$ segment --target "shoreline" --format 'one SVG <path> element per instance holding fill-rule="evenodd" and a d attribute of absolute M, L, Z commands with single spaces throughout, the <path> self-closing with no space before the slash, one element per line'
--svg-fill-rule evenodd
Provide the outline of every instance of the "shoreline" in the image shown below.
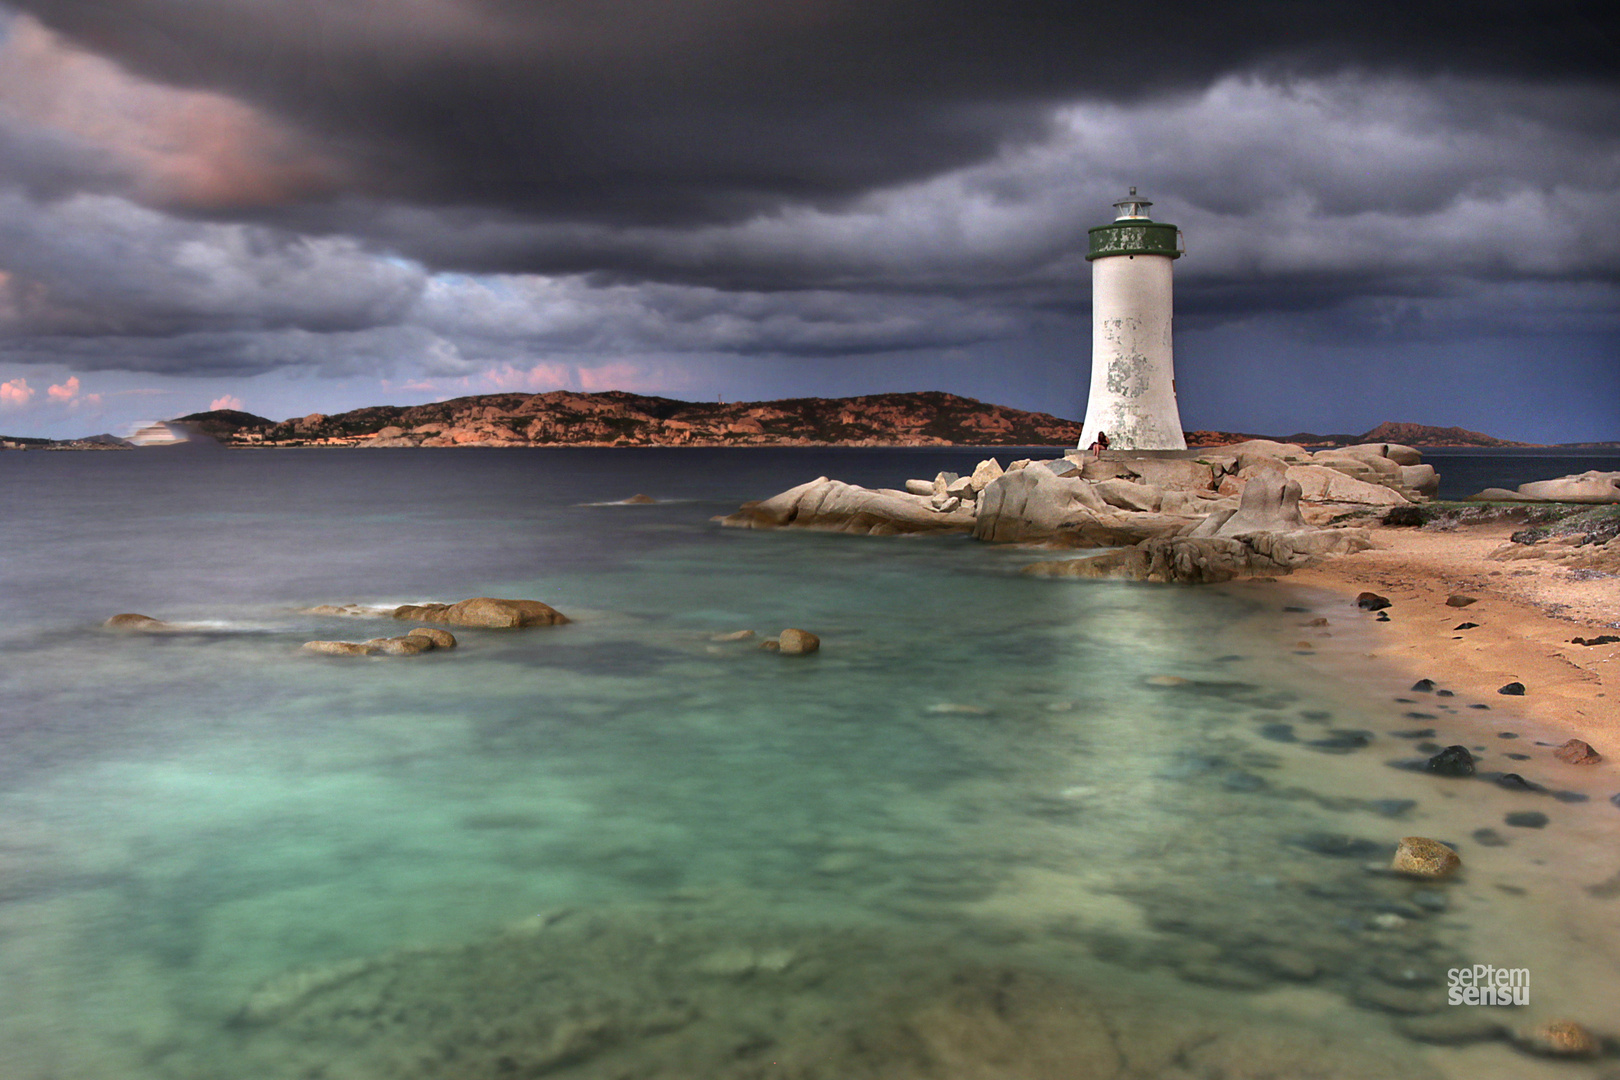
<path fill-rule="evenodd" d="M 1382 642 L 1356 657 L 1398 670 L 1413 681 L 1428 678 L 1462 696 L 1511 703 L 1516 712 L 1552 730 L 1590 742 L 1607 759 L 1592 770 L 1606 775 L 1620 757 L 1620 697 L 1612 689 L 1620 680 L 1620 643 L 1591 646 L 1572 644 L 1571 638 L 1614 634 L 1620 621 L 1620 576 L 1582 577 L 1555 564 L 1536 561 L 1495 562 L 1485 557 L 1506 542 L 1516 525 L 1496 522 L 1442 532 L 1408 528 L 1372 527 L 1375 548 L 1352 555 L 1318 560 L 1277 581 L 1288 587 L 1323 591 L 1345 601 L 1324 630 L 1303 632 L 1333 634 L 1334 625 L 1355 621 L 1359 630 Z M 1372 591 L 1390 599 L 1387 624 L 1355 606 L 1357 594 Z M 1525 685 L 1524 696 L 1499 695 L 1499 689 L 1515 681 Z M 1446 605 L 1453 594 L 1476 598 L 1464 608 Z"/>

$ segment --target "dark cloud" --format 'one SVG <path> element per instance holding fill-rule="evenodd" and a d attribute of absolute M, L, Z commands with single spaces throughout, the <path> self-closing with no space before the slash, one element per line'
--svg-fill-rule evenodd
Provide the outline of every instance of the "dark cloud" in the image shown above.
<path fill-rule="evenodd" d="M 1257 69 L 1308 74 L 1343 70 L 1571 82 L 1613 80 L 1617 45 L 1616 20 L 1588 5 L 1496 3 L 1467 6 L 1419 0 L 1397 10 L 1360 3 L 1026 3 L 993 4 L 930 0 L 692 0 L 675 6 L 658 0 L 398 0 L 390 5 L 354 0 L 267 4 L 238 0 L 192 5 L 136 0 L 109 5 L 70 0 L 24 0 L 18 5 L 74 39 L 163 84 L 224 92 L 295 124 L 355 167 L 357 189 L 372 197 L 432 205 L 479 205 L 567 219 L 664 224 L 735 218 L 789 203 L 827 204 L 985 159 L 1010 142 L 1040 136 L 1050 105 L 1075 99 L 1130 100 L 1200 88 L 1226 72 Z"/>
<path fill-rule="evenodd" d="M 348 331 L 398 323 L 419 295 L 425 276 L 415 265 L 378 257 L 350 237 L 304 237 L 255 225 L 194 222 L 167 216 L 118 198 L 88 195 L 41 204 L 17 195 L 0 193 L 0 249 L 8 279 L 26 284 L 5 289 L 7 316 L 0 324 L 13 335 L 132 335 L 159 337 L 201 330 L 272 330 L 295 328 L 318 332 Z"/>

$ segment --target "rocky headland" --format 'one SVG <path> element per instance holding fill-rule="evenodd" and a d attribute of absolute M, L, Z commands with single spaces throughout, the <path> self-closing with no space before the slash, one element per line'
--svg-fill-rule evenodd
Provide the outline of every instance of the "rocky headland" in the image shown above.
<path fill-rule="evenodd" d="M 1156 581 L 1205 582 L 1285 572 L 1316 557 L 1358 551 L 1371 545 L 1364 530 L 1345 523 L 1425 501 L 1436 492 L 1439 476 L 1414 448 L 1392 444 L 1360 445 L 1313 453 L 1300 445 L 1254 440 L 1212 450 L 1170 455 L 1111 451 L 1098 458 L 1077 450 L 1053 459 L 983 460 L 969 477 L 943 472 L 933 478 L 907 480 L 903 489 L 866 489 L 822 476 L 719 519 L 724 526 L 747 528 L 805 528 L 872 535 L 964 533 L 986 542 L 1034 544 L 1057 548 L 1117 549 L 1100 555 L 1031 565 L 1025 572 L 1049 576 L 1119 577 Z"/>

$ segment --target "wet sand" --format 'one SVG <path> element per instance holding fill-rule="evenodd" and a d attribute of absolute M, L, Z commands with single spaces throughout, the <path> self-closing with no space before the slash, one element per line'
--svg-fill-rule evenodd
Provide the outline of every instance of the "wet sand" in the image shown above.
<path fill-rule="evenodd" d="M 1591 744 L 1611 759 L 1620 758 L 1620 700 L 1614 689 L 1620 678 L 1620 643 L 1597 646 L 1574 645 L 1570 639 L 1620 633 L 1620 577 L 1587 575 L 1541 560 L 1494 561 L 1487 558 L 1521 525 L 1502 523 L 1444 531 L 1375 527 L 1372 531 L 1377 548 L 1349 557 L 1325 560 L 1292 574 L 1288 580 L 1295 585 L 1322 589 L 1352 599 L 1362 591 L 1375 591 L 1391 600 L 1390 621 L 1379 625 L 1380 639 L 1365 656 L 1395 665 L 1416 679 L 1440 680 L 1456 692 L 1490 700 L 1507 700 L 1498 689 L 1515 681 L 1524 684 L 1525 696 L 1511 700 L 1518 713 Z M 1460 608 L 1445 603 L 1453 594 L 1476 598 L 1477 602 Z M 1598 767 L 1608 774 L 1613 765 L 1607 761 Z"/>

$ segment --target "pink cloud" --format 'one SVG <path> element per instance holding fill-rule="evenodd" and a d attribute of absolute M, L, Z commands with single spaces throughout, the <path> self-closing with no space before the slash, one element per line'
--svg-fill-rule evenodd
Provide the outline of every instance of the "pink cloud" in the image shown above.
<path fill-rule="evenodd" d="M 571 388 L 577 385 L 574 369 L 568 364 L 543 362 L 526 369 L 520 368 L 508 363 L 481 373 L 481 379 L 497 390 L 537 392 Z"/>
<path fill-rule="evenodd" d="M 0 405 L 18 408 L 24 406 L 31 400 L 35 393 L 28 385 L 24 378 L 17 378 L 0 383 Z"/>
<path fill-rule="evenodd" d="M 77 376 L 71 376 L 62 384 L 49 386 L 47 390 L 48 397 L 56 401 L 69 402 L 78 396 L 81 384 Z"/>
<path fill-rule="evenodd" d="M 639 391 L 663 388 L 664 384 L 661 371 L 651 371 L 626 361 L 604 363 L 595 367 L 584 367 L 577 369 L 581 388 L 588 392 L 611 390 Z"/>
<path fill-rule="evenodd" d="M 213 400 L 209 407 L 210 411 L 217 410 L 231 410 L 242 411 L 244 403 L 241 398 L 231 394 L 227 394 Z"/>
<path fill-rule="evenodd" d="M 333 188 L 340 170 L 282 123 L 237 100 L 221 94 L 166 86 L 148 81 L 63 39 L 29 15 L 13 16 L 0 40 L 0 97 L 13 115 L 95 147 L 131 177 L 141 197 L 159 204 L 206 208 L 269 205 Z"/>

